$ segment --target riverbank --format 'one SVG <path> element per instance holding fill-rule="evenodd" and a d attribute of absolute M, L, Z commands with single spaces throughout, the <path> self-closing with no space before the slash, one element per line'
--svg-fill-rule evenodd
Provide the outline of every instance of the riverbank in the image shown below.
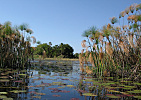
<path fill-rule="evenodd" d="M 44 60 L 52 60 L 65 61 L 79 61 L 79 59 L 73 58 L 44 58 L 44 59 L 40 57 L 34 57 L 34 60 L 41 60 L 39 59 Z"/>

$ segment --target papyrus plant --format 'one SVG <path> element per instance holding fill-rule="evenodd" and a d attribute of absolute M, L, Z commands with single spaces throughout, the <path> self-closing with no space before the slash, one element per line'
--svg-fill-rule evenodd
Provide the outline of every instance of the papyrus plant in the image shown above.
<path fill-rule="evenodd" d="M 111 76 L 122 77 L 126 77 L 130 79 L 132 79 L 139 80 L 141 72 L 140 73 L 141 67 L 141 18 L 141 4 L 133 4 L 120 13 L 119 18 L 119 20 L 115 17 L 110 18 L 111 22 L 111 24 L 106 25 L 99 29 L 95 28 L 97 27 L 93 27 L 87 30 L 83 33 L 83 36 L 86 37 L 86 40 L 83 40 L 81 44 L 83 48 L 83 51 L 79 56 L 81 68 L 84 71 L 89 74 L 92 74 L 98 76 L 107 76 L 108 71 L 109 72 Z M 91 66 L 86 63 L 84 62 L 87 62 L 91 63 Z M 83 67 L 86 66 L 86 68 Z M 91 71 L 88 70 L 93 70 Z"/>
<path fill-rule="evenodd" d="M 6 22 L 6 23 L 0 25 L 0 65 L 1 69 L 2 67 L 4 68 L 8 67 L 15 68 L 22 68 L 26 66 L 26 68 L 29 62 L 29 55 L 30 57 L 32 53 L 31 50 L 31 46 L 30 41 L 31 43 L 30 37 L 31 39 L 30 35 L 34 32 L 30 29 L 29 29 L 24 25 L 20 25 L 20 27 L 15 27 L 13 28 L 10 22 Z M 33 37 L 33 42 L 37 41 L 36 40 L 33 36 L 32 39 Z"/>

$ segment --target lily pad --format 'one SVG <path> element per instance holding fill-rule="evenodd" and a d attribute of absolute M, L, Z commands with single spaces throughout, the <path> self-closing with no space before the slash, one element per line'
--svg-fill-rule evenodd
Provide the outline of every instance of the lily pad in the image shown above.
<path fill-rule="evenodd" d="M 32 98 L 36 98 L 41 99 L 41 96 L 32 96 Z"/>
<path fill-rule="evenodd" d="M 5 98 L 2 100 L 13 100 L 13 98 Z"/>
<path fill-rule="evenodd" d="M 0 92 L 0 94 L 9 94 L 6 92 Z"/>
<path fill-rule="evenodd" d="M 8 97 L 4 95 L 0 95 L 0 99 L 3 99 Z"/>
<path fill-rule="evenodd" d="M 125 85 L 123 89 L 128 90 L 135 88 L 137 87 L 133 86 L 127 86 Z"/>
<path fill-rule="evenodd" d="M 132 83 L 134 81 L 120 81 L 123 83 Z"/>
<path fill-rule="evenodd" d="M 133 96 L 134 98 L 141 99 L 141 96 Z"/>
<path fill-rule="evenodd" d="M 141 93 L 141 90 L 136 90 L 132 91 L 128 91 L 126 92 L 133 93 Z"/>
<path fill-rule="evenodd" d="M 11 90 L 13 91 L 8 91 L 11 92 L 15 93 L 19 93 L 28 92 L 25 90 Z"/>
<path fill-rule="evenodd" d="M 92 93 L 84 93 L 81 95 L 88 96 L 98 96 Z"/>
<path fill-rule="evenodd" d="M 120 91 L 112 90 L 108 90 L 106 91 L 111 92 L 120 93 Z"/>
<path fill-rule="evenodd" d="M 74 85 L 67 85 L 67 87 L 71 87 L 70 88 L 74 87 Z"/>
<path fill-rule="evenodd" d="M 135 85 L 141 85 L 141 83 L 135 82 L 137 83 L 132 83 Z"/>
<path fill-rule="evenodd" d="M 37 85 L 34 87 L 43 87 L 47 85 L 44 84 L 39 84 L 41 85 Z"/>
<path fill-rule="evenodd" d="M 0 78 L 5 79 L 9 78 L 7 77 L 9 76 L 1 76 Z"/>
<path fill-rule="evenodd" d="M 21 76 L 27 76 L 27 74 L 18 74 Z"/>
<path fill-rule="evenodd" d="M 125 95 L 129 94 L 130 93 L 123 92 L 119 92 Z"/>
<path fill-rule="evenodd" d="M 124 87 L 133 89 L 131 88 L 137 88 L 134 86 L 124 86 Z"/>
<path fill-rule="evenodd" d="M 6 75 L 6 73 L 1 73 L 1 75 Z"/>
<path fill-rule="evenodd" d="M 118 96 L 111 94 L 110 94 L 105 95 L 109 98 L 112 98 L 117 99 L 115 98 L 120 98 L 122 97 Z"/>
<path fill-rule="evenodd" d="M 122 88 L 126 90 L 131 90 L 132 88 L 124 87 L 126 88 Z"/>
<path fill-rule="evenodd" d="M 5 79 L 0 79 L 0 82 L 9 82 L 11 80 Z"/>
<path fill-rule="evenodd" d="M 65 88 L 65 86 L 60 86 L 62 87 L 57 87 L 60 88 Z"/>
<path fill-rule="evenodd" d="M 123 87 L 127 85 L 122 84 L 118 85 L 121 86 Z"/>
<path fill-rule="evenodd" d="M 105 77 L 108 79 L 113 79 L 113 77 Z"/>
<path fill-rule="evenodd" d="M 61 85 L 63 83 L 61 82 L 53 82 L 52 85 Z"/>

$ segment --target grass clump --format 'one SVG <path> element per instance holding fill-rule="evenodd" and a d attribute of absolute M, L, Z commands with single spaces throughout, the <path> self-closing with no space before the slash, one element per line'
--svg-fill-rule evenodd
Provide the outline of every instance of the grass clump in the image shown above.
<path fill-rule="evenodd" d="M 103 29 L 98 29 L 95 27 L 93 27 L 87 30 L 82 34 L 86 39 L 87 40 L 83 40 L 81 44 L 84 49 L 82 51 L 79 56 L 79 60 L 81 67 L 81 71 L 95 76 L 100 78 L 101 77 L 111 76 L 115 78 L 114 79 L 118 78 L 122 78 L 122 81 L 126 80 L 139 81 L 141 80 L 141 53 L 141 25 L 141 19 L 140 21 L 141 13 L 140 4 L 134 4 L 124 11 L 121 12 L 119 16 L 119 20 L 115 17 L 111 18 L 111 24 L 106 25 L 101 28 Z M 127 25 L 125 25 L 125 21 L 122 22 L 122 26 L 121 23 L 120 19 L 126 19 L 123 17 L 127 17 Z M 117 26 L 116 24 L 120 23 L 120 26 Z M 91 66 L 88 66 L 89 63 L 91 63 Z M 135 9 L 130 9 L 131 7 Z M 86 66 L 86 68 L 83 67 Z"/>
<path fill-rule="evenodd" d="M 31 38 L 33 39 L 33 43 L 37 42 L 36 41 L 35 37 L 31 36 L 30 36 L 33 32 L 32 30 L 28 28 L 28 25 L 24 24 L 19 26 L 13 27 L 12 28 L 11 22 L 6 22 L 2 25 L 1 23 L 0 26 L 0 67 L 3 68 L 9 68 L 7 67 L 14 68 L 22 68 L 28 65 L 29 63 L 29 56 L 32 56 L 32 49 L 31 45 L 30 41 L 31 43 Z"/>

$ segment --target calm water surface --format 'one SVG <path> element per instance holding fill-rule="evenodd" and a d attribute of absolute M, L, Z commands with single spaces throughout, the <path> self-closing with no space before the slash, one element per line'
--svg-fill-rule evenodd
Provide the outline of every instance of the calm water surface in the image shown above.
<path fill-rule="evenodd" d="M 47 66 L 49 67 L 44 66 L 40 67 L 36 65 L 34 68 L 25 70 L 18 70 L 4 69 L 0 69 L 0 99 L 5 100 L 112 100 L 134 100 L 138 100 L 139 99 L 141 95 L 141 91 L 140 90 L 141 84 L 139 83 L 134 84 L 133 82 L 127 82 L 129 81 L 121 82 L 117 82 L 113 81 L 113 77 L 108 77 L 108 79 L 100 80 L 91 76 L 85 75 L 87 74 L 82 74 L 79 69 L 79 63 L 78 61 L 74 61 L 73 60 L 71 68 L 70 66 L 55 67 Z"/>

